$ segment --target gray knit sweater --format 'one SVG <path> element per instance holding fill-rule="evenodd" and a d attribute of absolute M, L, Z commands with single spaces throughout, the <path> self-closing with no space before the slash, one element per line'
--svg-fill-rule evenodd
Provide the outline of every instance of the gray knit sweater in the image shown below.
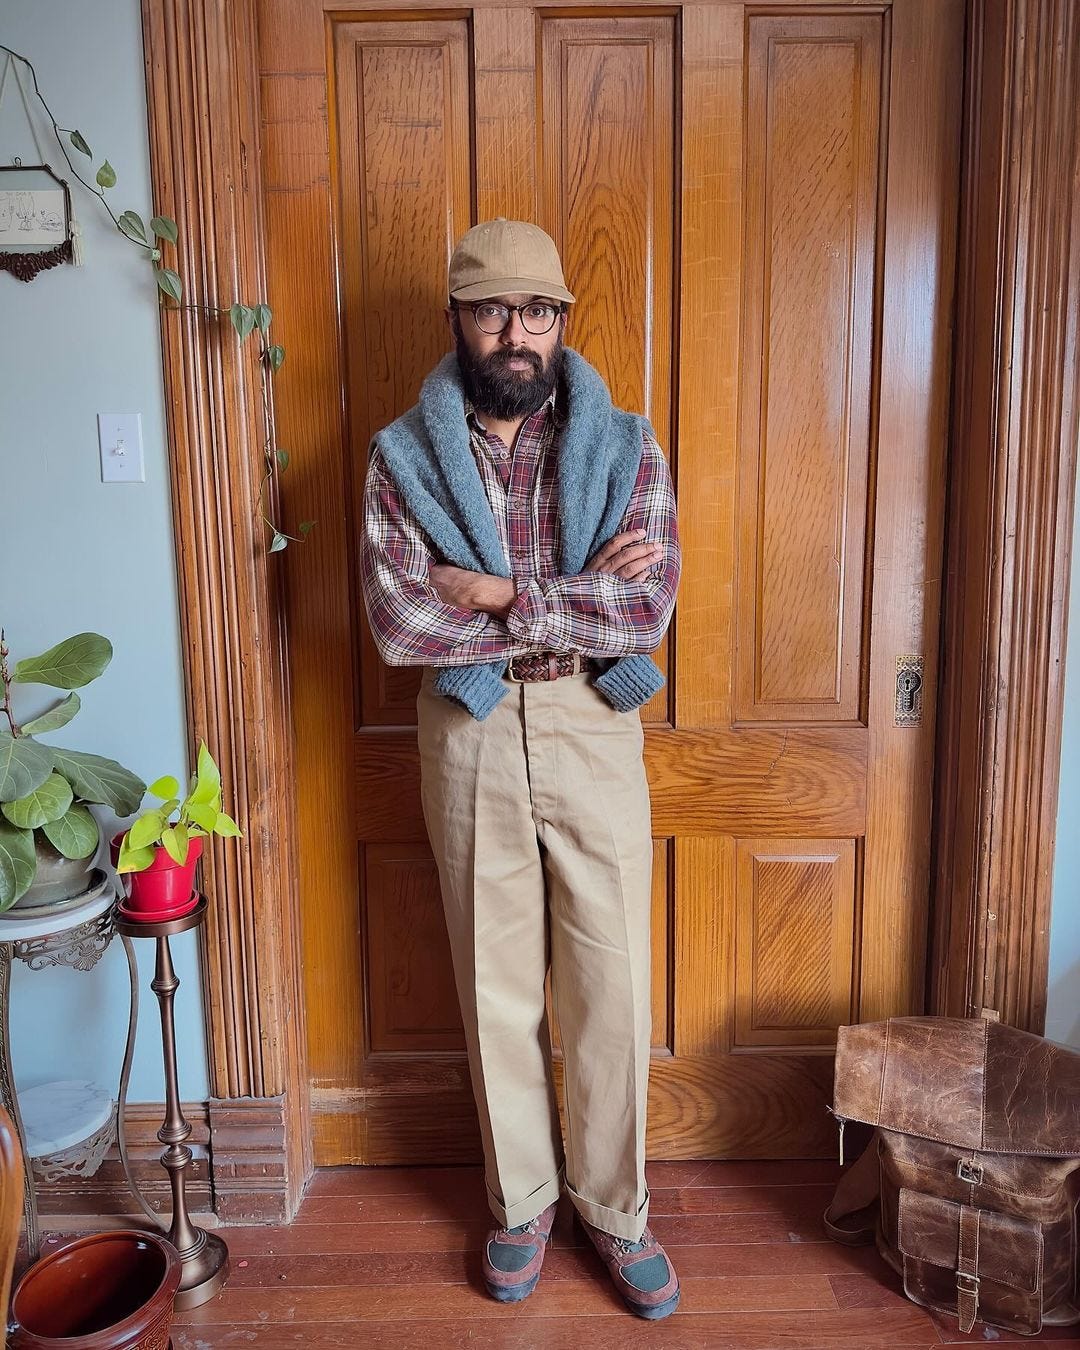
<path fill-rule="evenodd" d="M 418 403 L 377 435 L 376 440 L 391 478 L 443 560 L 455 566 L 509 578 L 507 560 L 469 441 L 461 379 L 456 354 L 450 352 L 424 381 Z M 558 450 L 557 491 L 561 541 L 559 567 L 564 575 L 578 575 L 591 555 L 616 533 L 632 494 L 640 463 L 646 419 L 614 408 L 604 380 L 578 352 L 565 349 L 564 377 L 567 396 L 567 421 Z M 439 668 L 433 686 L 438 694 L 456 699 L 478 720 L 487 716 L 507 692 L 502 678 L 508 662 L 500 661 Z M 615 658 L 593 681 L 614 709 L 625 712 L 641 705 L 665 684 L 665 677 L 650 656 L 640 653 Z"/>

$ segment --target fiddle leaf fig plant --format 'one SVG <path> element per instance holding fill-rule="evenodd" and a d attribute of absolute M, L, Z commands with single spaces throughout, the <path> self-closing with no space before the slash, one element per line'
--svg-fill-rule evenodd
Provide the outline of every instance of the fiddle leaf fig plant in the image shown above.
<path fill-rule="evenodd" d="M 221 810 L 222 790 L 219 769 L 204 742 L 200 742 L 196 771 L 191 777 L 186 795 L 181 801 L 179 781 L 173 776 L 163 776 L 149 786 L 147 793 L 158 799 L 161 805 L 145 810 L 129 828 L 122 839 L 117 865 L 118 873 L 142 871 L 153 863 L 158 846 L 163 847 L 173 861 L 181 866 L 186 862 L 191 838 L 216 834 L 223 837 L 241 837 L 242 833 L 232 818 Z M 175 822 L 171 818 L 175 811 L 177 815 Z"/>
<path fill-rule="evenodd" d="M 144 781 L 115 761 L 94 754 L 47 745 L 35 738 L 63 729 L 81 708 L 80 696 L 73 692 L 42 714 L 20 725 L 14 716 L 13 685 L 38 684 L 67 691 L 86 686 L 101 675 L 112 660 L 113 648 L 104 636 L 90 631 L 70 637 L 38 656 L 22 659 L 11 670 L 4 630 L 0 628 L 0 681 L 3 690 L 0 711 L 7 719 L 7 728 L 0 728 L 0 913 L 10 908 L 31 887 L 37 872 L 38 842 L 42 837 L 67 859 L 85 859 L 97 852 L 101 829 L 88 805 L 105 805 L 121 817 L 137 811 L 145 790 Z"/>

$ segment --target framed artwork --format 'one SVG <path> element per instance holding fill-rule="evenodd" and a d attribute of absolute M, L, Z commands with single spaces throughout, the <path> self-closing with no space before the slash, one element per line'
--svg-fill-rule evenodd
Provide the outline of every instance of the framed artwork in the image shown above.
<path fill-rule="evenodd" d="M 24 166 L 18 159 L 12 166 L 0 166 L 0 269 L 9 272 L 19 280 L 29 282 L 41 272 L 62 263 L 74 261 L 71 200 L 69 186 L 46 164 Z"/>

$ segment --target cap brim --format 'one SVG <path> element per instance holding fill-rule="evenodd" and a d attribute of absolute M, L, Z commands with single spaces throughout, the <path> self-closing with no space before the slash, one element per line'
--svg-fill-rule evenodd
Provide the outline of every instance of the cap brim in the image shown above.
<path fill-rule="evenodd" d="M 452 299 L 467 301 L 490 299 L 513 294 L 525 294 L 558 300 L 567 303 L 575 303 L 575 297 L 564 287 L 543 279 L 524 277 L 505 277 L 486 280 L 457 288 L 449 294 Z"/>

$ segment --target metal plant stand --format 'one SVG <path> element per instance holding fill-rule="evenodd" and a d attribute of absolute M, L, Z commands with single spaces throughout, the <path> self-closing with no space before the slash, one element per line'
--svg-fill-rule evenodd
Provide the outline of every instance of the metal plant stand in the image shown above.
<path fill-rule="evenodd" d="M 172 962 L 169 937 L 198 927 L 204 922 L 207 910 L 207 897 L 201 894 L 195 909 L 180 918 L 156 923 L 127 919 L 118 912 L 114 920 L 117 931 L 127 938 L 154 938 L 157 944 L 155 974 L 151 987 L 159 1000 L 166 1098 L 166 1117 L 157 1137 L 166 1145 L 160 1160 L 169 1175 L 173 1206 L 172 1220 L 167 1235 L 181 1257 L 183 1272 L 175 1303 L 177 1309 L 188 1309 L 211 1299 L 224 1285 L 228 1272 L 228 1249 L 222 1238 L 193 1224 L 187 1211 L 186 1178 L 193 1154 L 185 1143 L 192 1131 L 181 1110 L 179 1102 L 173 1001 L 179 982 Z"/>

